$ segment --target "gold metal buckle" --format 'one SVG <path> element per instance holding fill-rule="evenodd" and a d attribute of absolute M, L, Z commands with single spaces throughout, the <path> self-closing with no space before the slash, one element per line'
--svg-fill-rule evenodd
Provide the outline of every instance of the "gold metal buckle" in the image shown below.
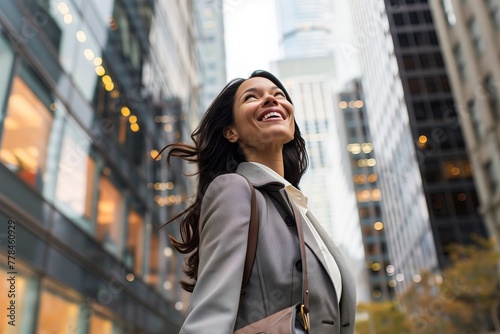
<path fill-rule="evenodd" d="M 310 322 L 308 310 L 305 310 L 305 305 L 303 304 L 301 304 L 300 310 L 302 318 L 302 320 L 304 327 L 304 328 L 307 332 L 310 327 Z"/>

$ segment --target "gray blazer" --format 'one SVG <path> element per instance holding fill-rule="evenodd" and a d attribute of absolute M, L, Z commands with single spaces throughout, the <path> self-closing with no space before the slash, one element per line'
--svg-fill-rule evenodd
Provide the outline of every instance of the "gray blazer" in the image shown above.
<path fill-rule="evenodd" d="M 198 280 L 191 297 L 190 309 L 179 334 L 227 334 L 301 301 L 302 277 L 298 236 L 283 184 L 278 182 L 257 166 L 249 163 L 241 163 L 236 172 L 247 177 L 256 189 L 259 218 L 259 233 L 256 257 L 241 305 L 239 304 L 250 217 L 251 190 L 245 179 L 235 173 L 218 176 L 209 186 L 203 198 L 200 220 L 200 234 Z M 326 263 L 312 233 L 303 221 L 309 279 L 311 334 L 353 334 L 356 298 L 354 278 L 344 258 L 329 236 L 309 211 L 308 217 L 333 256 L 340 270 L 342 279 L 342 295 L 339 303 L 331 280 L 326 271 Z"/>

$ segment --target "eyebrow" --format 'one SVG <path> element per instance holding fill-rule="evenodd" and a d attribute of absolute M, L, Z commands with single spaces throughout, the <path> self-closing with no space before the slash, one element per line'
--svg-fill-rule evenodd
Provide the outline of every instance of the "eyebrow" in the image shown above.
<path fill-rule="evenodd" d="M 242 93 L 238 99 L 239 100 L 241 100 L 242 96 L 249 92 L 257 92 L 258 90 L 258 88 L 253 87 L 251 88 L 250 88 L 246 90 Z M 271 89 L 274 90 L 280 90 L 282 89 L 277 86 L 272 86 Z"/>

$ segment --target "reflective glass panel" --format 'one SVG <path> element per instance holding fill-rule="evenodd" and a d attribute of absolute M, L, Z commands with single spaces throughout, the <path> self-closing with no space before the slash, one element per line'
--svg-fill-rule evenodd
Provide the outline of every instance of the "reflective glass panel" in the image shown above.
<path fill-rule="evenodd" d="M 9 43 L 4 36 L 0 35 L 0 73 L 3 73 L 0 77 L 0 121 L 2 120 L 4 112 L 4 108 L 7 91 L 10 79 L 9 73 L 11 73 L 14 62 L 14 54 L 11 47 Z"/>
<path fill-rule="evenodd" d="M 91 232 L 92 210 L 95 176 L 95 160 L 89 155 L 90 147 L 90 142 L 83 132 L 72 122 L 68 122 L 65 128 L 58 168 L 57 181 L 55 194 L 56 198 L 56 202 L 62 211 L 71 219 L 75 221 L 85 229 Z"/>
<path fill-rule="evenodd" d="M 98 315 L 94 313 L 90 316 L 90 321 L 89 334 L 114 334 L 113 331 L 113 322 L 109 319 Z"/>

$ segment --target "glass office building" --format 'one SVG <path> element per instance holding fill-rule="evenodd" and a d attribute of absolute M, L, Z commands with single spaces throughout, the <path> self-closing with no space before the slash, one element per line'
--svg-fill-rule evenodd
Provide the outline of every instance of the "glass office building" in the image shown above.
<path fill-rule="evenodd" d="M 174 253 L 167 237 L 167 231 L 175 234 L 173 225 L 160 230 L 160 225 L 184 206 L 189 189 L 179 170 L 167 169 L 164 160 L 152 161 L 157 150 L 170 141 L 183 139 L 188 116 L 184 111 L 198 106 L 196 91 L 197 82 L 193 47 L 191 9 L 188 2 L 169 7 L 169 12 L 153 0 L 123 1 L 115 0 L 17 0 L 0 2 L 0 225 L 1 333 L 174 333 L 178 331 L 187 305 L 186 296 L 179 289 L 182 259 Z M 7 224 L 15 225 L 15 254 L 8 252 Z M 15 328 L 6 322 L 7 308 L 15 301 Z M 15 275 L 15 299 L 3 292 L 10 288 L 6 276 Z M 8 255 L 15 256 L 14 263 L 8 261 Z"/>
<path fill-rule="evenodd" d="M 431 8 L 441 49 L 456 107 L 457 117 L 453 118 L 450 123 L 463 131 L 465 143 L 473 167 L 479 200 L 479 212 L 483 216 L 490 236 L 500 240 L 500 151 L 500 69 L 500 2 L 496 0 L 472 1 L 430 0 L 429 4 Z"/>
<path fill-rule="evenodd" d="M 382 208 L 384 204 L 379 186 L 380 182 L 376 169 L 377 157 L 375 153 L 367 120 L 368 111 L 365 106 L 361 83 L 359 80 L 353 80 L 340 95 L 339 107 L 343 112 L 346 131 L 347 143 L 346 148 L 350 155 L 353 185 L 355 190 L 366 261 L 366 267 L 371 298 L 373 301 L 390 300 L 394 297 L 394 288 L 399 277 L 395 274 L 393 265 L 391 265 L 388 251 L 385 225 L 382 216 Z"/>

